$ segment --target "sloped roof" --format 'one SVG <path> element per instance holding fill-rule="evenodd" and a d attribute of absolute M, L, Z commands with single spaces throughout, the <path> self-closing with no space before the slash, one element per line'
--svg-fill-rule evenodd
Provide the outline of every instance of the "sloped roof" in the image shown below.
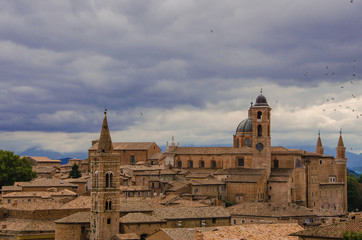
<path fill-rule="evenodd" d="M 143 201 L 134 201 L 122 202 L 121 200 L 120 207 L 120 211 L 123 212 L 152 212 L 153 210 L 153 208 L 149 202 Z"/>
<path fill-rule="evenodd" d="M 25 232 L 23 231 L 30 232 L 38 231 L 47 232 L 54 232 L 55 230 L 55 225 L 53 221 L 54 220 L 40 220 L 17 218 L 6 218 L 1 220 L 0 221 L 0 226 L 3 226 L 2 227 L 1 231 L 14 232 Z"/>
<path fill-rule="evenodd" d="M 277 203 L 255 202 L 243 202 L 236 205 L 226 208 L 226 211 L 233 215 L 251 216 L 274 217 L 286 217 L 307 216 L 316 216 L 317 214 L 312 210 L 305 207 L 294 204 L 281 204 Z"/>
<path fill-rule="evenodd" d="M 162 231 L 163 232 L 173 240 L 194 240 L 195 238 L 195 229 L 185 228 L 162 228 L 158 231 Z"/>
<path fill-rule="evenodd" d="M 65 224 L 69 224 L 76 223 L 74 224 L 85 223 L 90 223 L 91 219 L 91 212 L 89 211 L 85 211 L 87 212 L 79 212 L 63 218 L 55 221 L 55 223 Z"/>
<path fill-rule="evenodd" d="M 113 150 L 147 150 L 156 142 L 114 142 L 112 143 L 113 147 Z M 96 142 L 89 150 L 93 151 L 98 149 L 98 146 L 99 142 Z"/>
<path fill-rule="evenodd" d="M 220 207 L 196 207 L 192 208 L 159 208 L 154 210 L 154 215 L 162 219 L 189 219 L 210 218 L 226 218 L 230 217 L 230 215 L 224 208 Z"/>
<path fill-rule="evenodd" d="M 158 160 L 162 157 L 163 153 L 161 152 L 157 152 L 153 154 L 147 159 L 152 160 Z"/>
<path fill-rule="evenodd" d="M 291 234 L 291 236 L 309 237 L 328 238 L 339 239 L 343 239 L 342 234 L 346 231 L 362 232 L 362 219 L 357 219 L 351 221 L 338 223 L 326 226 L 320 226 L 304 230 Z"/>
<path fill-rule="evenodd" d="M 89 196 L 80 196 L 65 204 L 60 208 L 62 209 L 90 209 L 91 207 L 91 197 Z"/>
<path fill-rule="evenodd" d="M 148 215 L 143 213 L 128 213 L 128 214 L 120 218 L 120 222 L 123 223 L 154 223 L 167 222 L 155 216 Z"/>
<path fill-rule="evenodd" d="M 62 205 L 63 204 L 56 201 L 48 199 L 44 199 L 40 201 L 28 202 L 24 202 L 20 201 L 16 203 L 12 203 L 4 204 L 1 206 L 7 209 L 18 210 L 27 210 L 31 211 L 36 210 L 44 210 L 59 209 Z"/>
<path fill-rule="evenodd" d="M 25 157 L 30 158 L 38 162 L 50 162 L 59 163 L 62 161 L 60 160 L 53 160 L 46 157 L 31 156 L 27 156 Z"/>
<path fill-rule="evenodd" d="M 111 239 L 114 240 L 139 240 L 140 238 L 137 234 L 133 233 L 130 233 L 126 234 L 117 234 Z"/>
<path fill-rule="evenodd" d="M 204 185 L 221 185 L 225 184 L 225 183 L 214 178 L 210 178 L 206 179 L 194 180 L 191 181 L 191 185 L 195 186 Z"/>
<path fill-rule="evenodd" d="M 228 240 L 232 239 L 249 240 L 259 240 L 263 239 L 268 240 L 298 240 L 297 237 L 290 236 L 288 235 L 294 232 L 304 229 L 296 223 L 281 223 L 277 224 L 247 224 L 232 226 L 211 227 L 205 228 L 197 228 L 203 233 L 203 239 L 209 239 Z"/>
<path fill-rule="evenodd" d="M 217 175 L 244 175 L 242 174 L 249 175 L 257 175 L 264 174 L 265 170 L 264 169 L 246 168 L 231 168 L 227 169 L 218 169 L 212 174 Z"/>
<path fill-rule="evenodd" d="M 76 188 L 78 186 L 73 184 L 72 184 L 60 179 L 51 179 L 39 178 L 29 182 L 23 182 L 22 185 L 24 187 L 72 187 Z"/>
<path fill-rule="evenodd" d="M 260 174 L 256 175 L 231 175 L 229 178 L 225 179 L 225 182 L 231 182 L 248 183 L 257 183 L 263 175 L 264 174 Z"/>
<path fill-rule="evenodd" d="M 287 182 L 289 179 L 291 175 L 294 170 L 295 169 L 289 168 L 272 168 L 271 171 L 270 176 L 268 180 L 268 182 Z"/>

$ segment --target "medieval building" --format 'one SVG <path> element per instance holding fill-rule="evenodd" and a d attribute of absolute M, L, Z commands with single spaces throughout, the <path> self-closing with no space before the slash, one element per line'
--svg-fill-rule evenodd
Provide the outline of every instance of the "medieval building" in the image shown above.
<path fill-rule="evenodd" d="M 278 146 L 271 146 L 271 109 L 264 95 L 260 94 L 248 111 L 248 118 L 240 122 L 233 137 L 233 147 L 180 147 L 172 142 L 165 152 L 163 159 L 164 163 L 175 168 L 186 169 L 190 171 L 207 172 L 211 173 L 220 180 L 226 181 L 226 200 L 236 203 L 246 201 L 294 203 L 318 210 L 339 213 L 347 212 L 347 190 L 345 149 L 341 134 L 336 149 L 336 158 L 329 155 L 324 155 L 324 149 L 319 135 L 315 153 L 297 149 L 289 149 Z"/>

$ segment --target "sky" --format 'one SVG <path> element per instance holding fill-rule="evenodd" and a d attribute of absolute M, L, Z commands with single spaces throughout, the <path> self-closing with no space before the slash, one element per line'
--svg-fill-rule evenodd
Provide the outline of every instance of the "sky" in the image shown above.
<path fill-rule="evenodd" d="M 335 147 L 342 127 L 343 141 L 349 152 L 362 153 L 362 0 L 310 0 L 300 1 L 278 0 L 233 1 L 193 0 L 102 1 L 82 0 L 22 1 L 0 0 L 0 149 L 20 152 L 32 147 L 64 153 L 71 152 L 86 152 L 93 140 L 99 137 L 104 109 L 108 109 L 107 116 L 113 142 L 153 141 L 162 146 L 173 137 L 182 146 L 232 145 L 232 137 L 239 123 L 247 117 L 247 111 L 251 104 L 262 91 L 272 109 L 271 122 L 272 146 L 302 145 L 316 145 L 319 130 L 324 146 Z"/>

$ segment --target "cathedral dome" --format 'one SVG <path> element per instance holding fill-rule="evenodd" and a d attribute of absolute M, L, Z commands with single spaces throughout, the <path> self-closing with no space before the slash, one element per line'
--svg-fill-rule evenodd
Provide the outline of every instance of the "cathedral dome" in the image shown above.
<path fill-rule="evenodd" d="M 256 99 L 256 104 L 255 102 L 254 106 L 268 106 L 267 101 L 264 95 L 260 94 Z"/>
<path fill-rule="evenodd" d="M 241 121 L 236 130 L 236 132 L 252 132 L 252 118 L 246 118 L 248 119 L 244 119 L 242 122 Z"/>

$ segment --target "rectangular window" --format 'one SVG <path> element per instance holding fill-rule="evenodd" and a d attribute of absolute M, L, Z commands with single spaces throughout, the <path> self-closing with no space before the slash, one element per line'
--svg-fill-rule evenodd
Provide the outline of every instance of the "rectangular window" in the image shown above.
<path fill-rule="evenodd" d="M 111 219 L 109 217 L 107 220 L 107 224 L 111 224 Z"/>
<path fill-rule="evenodd" d="M 216 218 L 212 218 L 212 223 L 216 223 Z"/>
<path fill-rule="evenodd" d="M 237 222 L 237 220 L 235 219 L 233 221 L 235 225 Z"/>
<path fill-rule="evenodd" d="M 135 157 L 136 156 L 132 155 L 130 157 L 130 164 L 133 164 L 131 165 L 135 164 Z"/>

